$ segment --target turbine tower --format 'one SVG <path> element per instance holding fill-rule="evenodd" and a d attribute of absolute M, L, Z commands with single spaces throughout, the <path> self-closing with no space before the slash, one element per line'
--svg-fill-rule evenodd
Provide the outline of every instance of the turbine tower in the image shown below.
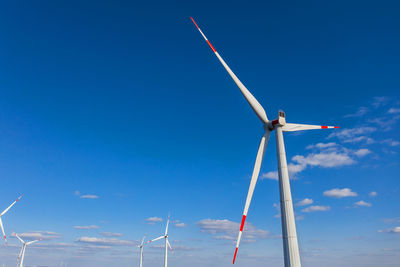
<path fill-rule="evenodd" d="M 5 242 L 7 245 L 7 241 L 3 225 L 2 220 L 2 216 L 7 213 L 8 210 L 17 202 L 21 199 L 22 195 L 20 197 L 15 200 L 12 204 L 1 213 L 0 214 L 0 227 L 2 231 Z"/>
<path fill-rule="evenodd" d="M 144 236 L 140 245 L 137 246 L 140 248 L 140 258 L 139 267 L 142 267 L 143 259 L 143 252 L 144 242 L 145 236 Z"/>
<path fill-rule="evenodd" d="M 264 132 L 260 142 L 245 205 L 233 259 L 234 265 L 237 253 L 249 207 L 259 174 L 260 170 L 271 132 L 276 130 L 276 142 L 278 163 L 279 183 L 281 218 L 284 257 L 285 267 L 301 267 L 298 243 L 295 222 L 288 170 L 283 136 L 283 132 L 317 129 L 340 128 L 336 126 L 323 126 L 300 124 L 286 123 L 285 114 L 283 111 L 279 111 L 277 119 L 271 121 L 269 120 L 263 107 L 249 91 L 232 71 L 200 29 L 192 17 L 191 19 L 218 59 L 236 84 L 243 95 L 257 116 L 263 124 Z"/>
<path fill-rule="evenodd" d="M 151 243 L 151 242 L 159 240 L 164 238 L 165 240 L 165 246 L 164 263 L 164 267 L 167 267 L 167 262 L 168 250 L 168 246 L 170 249 L 172 253 L 173 251 L 173 250 L 168 240 L 168 227 L 170 219 L 170 217 L 168 217 L 168 219 L 164 235 L 153 239 L 147 242 L 147 243 Z"/>
<path fill-rule="evenodd" d="M 23 245 L 21 249 L 20 253 L 18 257 L 19 263 L 19 267 L 23 267 L 24 265 L 23 266 L 24 258 L 25 254 L 26 246 L 39 241 L 41 240 L 35 240 L 27 242 L 26 242 L 19 237 L 15 232 L 14 235 L 15 236 L 20 240 Z"/>

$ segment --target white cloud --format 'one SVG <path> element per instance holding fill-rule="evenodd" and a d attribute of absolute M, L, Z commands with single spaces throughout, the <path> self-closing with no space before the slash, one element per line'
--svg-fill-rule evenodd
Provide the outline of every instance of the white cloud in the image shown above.
<path fill-rule="evenodd" d="M 86 195 L 81 195 L 80 198 L 83 199 L 98 199 L 99 197 L 100 196 L 89 194 L 84 194 Z"/>
<path fill-rule="evenodd" d="M 371 203 L 363 201 L 364 200 L 360 200 L 360 201 L 354 203 L 355 206 L 362 207 L 371 207 L 372 205 Z"/>
<path fill-rule="evenodd" d="M 33 232 L 27 232 L 18 234 L 22 239 L 31 240 L 35 240 L 39 239 L 44 240 L 50 240 L 57 239 L 61 237 L 59 233 L 48 231 L 35 231 Z"/>
<path fill-rule="evenodd" d="M 354 154 L 358 157 L 362 157 L 367 155 L 371 153 L 373 153 L 368 149 L 360 149 L 354 152 Z"/>
<path fill-rule="evenodd" d="M 310 213 L 311 212 L 325 211 L 329 211 L 330 210 L 330 206 L 321 206 L 315 205 L 317 206 L 310 206 L 302 210 L 302 212 Z"/>
<path fill-rule="evenodd" d="M 400 142 L 392 139 L 386 139 L 382 141 L 382 143 L 387 144 L 394 147 L 395 146 L 399 146 L 400 144 Z"/>
<path fill-rule="evenodd" d="M 176 220 L 172 221 L 172 223 L 175 227 L 182 228 L 187 226 L 187 225 L 179 220 Z"/>
<path fill-rule="evenodd" d="M 75 229 L 86 230 L 92 229 L 96 229 L 100 228 L 99 226 L 95 225 L 89 225 L 87 226 L 74 226 Z"/>
<path fill-rule="evenodd" d="M 377 192 L 373 191 L 369 193 L 368 196 L 371 197 L 376 197 L 377 196 Z"/>
<path fill-rule="evenodd" d="M 90 237 L 82 236 L 84 237 L 80 237 L 74 241 L 78 243 L 97 245 L 104 246 L 130 246 L 134 245 L 134 242 L 126 240 L 122 240 L 114 238 L 106 238 Z"/>
<path fill-rule="evenodd" d="M 367 143 L 373 143 L 373 139 L 364 135 L 372 133 L 378 130 L 374 127 L 364 126 L 362 127 L 361 127 L 345 129 L 331 133 L 328 137 L 329 138 L 337 137 L 341 140 L 346 143 L 353 142 L 351 143 L 364 141 Z"/>
<path fill-rule="evenodd" d="M 100 232 L 100 235 L 108 237 L 120 237 L 124 234 L 121 233 L 107 232 L 106 232 Z"/>
<path fill-rule="evenodd" d="M 299 165 L 304 166 L 318 166 L 327 168 L 334 167 L 349 165 L 351 165 L 355 163 L 355 161 L 349 157 L 349 155 L 345 153 L 330 152 L 330 153 L 309 154 L 306 157 L 299 155 L 293 157 L 292 160 L 298 163 Z"/>
<path fill-rule="evenodd" d="M 306 198 L 296 203 L 296 206 L 304 206 L 312 204 L 314 201 L 312 199 Z"/>
<path fill-rule="evenodd" d="M 307 146 L 306 148 L 309 149 L 317 148 L 320 149 L 325 149 L 335 147 L 339 144 L 332 142 L 328 142 L 330 143 L 319 143 Z"/>
<path fill-rule="evenodd" d="M 329 197 L 337 198 L 350 197 L 354 197 L 358 195 L 357 193 L 352 191 L 352 190 L 348 188 L 338 189 L 340 188 L 336 188 L 334 189 L 328 190 L 323 192 L 323 195 Z"/>
<path fill-rule="evenodd" d="M 400 228 L 399 226 L 397 227 L 391 228 L 383 230 L 379 230 L 378 232 L 383 232 L 396 234 L 400 234 Z"/>
<path fill-rule="evenodd" d="M 239 231 L 240 227 L 240 223 L 230 221 L 226 219 L 221 220 L 211 219 L 205 219 L 196 223 L 202 232 L 207 233 L 213 235 L 215 239 L 235 240 Z M 246 223 L 244 228 L 243 237 L 248 241 L 250 240 L 271 238 L 269 231 L 258 229 L 250 223 Z"/>
<path fill-rule="evenodd" d="M 393 114 L 400 113 L 400 108 L 390 108 L 388 111 L 389 114 Z"/>
<path fill-rule="evenodd" d="M 147 224 L 154 224 L 158 222 L 161 222 L 162 220 L 162 218 L 158 217 L 150 217 L 146 219 Z"/>

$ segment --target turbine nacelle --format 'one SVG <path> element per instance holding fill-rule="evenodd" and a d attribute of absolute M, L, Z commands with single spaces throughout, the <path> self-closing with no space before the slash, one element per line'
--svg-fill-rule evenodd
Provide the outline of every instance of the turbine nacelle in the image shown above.
<path fill-rule="evenodd" d="M 267 122 L 269 123 L 264 124 L 264 129 L 267 130 L 267 129 L 271 131 L 275 129 L 275 127 L 282 126 L 286 125 L 285 112 L 284 112 L 281 110 L 279 110 L 278 114 L 278 118 L 274 120 Z"/>

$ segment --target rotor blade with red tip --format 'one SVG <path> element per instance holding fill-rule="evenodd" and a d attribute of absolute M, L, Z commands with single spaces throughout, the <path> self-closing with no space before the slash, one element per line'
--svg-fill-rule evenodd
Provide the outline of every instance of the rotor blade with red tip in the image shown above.
<path fill-rule="evenodd" d="M 257 100 L 249 91 L 238 78 L 229 67 L 209 41 L 199 27 L 192 17 L 191 18 L 191 19 L 201 34 L 208 44 L 219 60 L 228 73 L 239 88 L 242 93 L 253 110 L 259 118 L 263 123 L 268 123 L 268 119 L 265 110 Z"/>
<path fill-rule="evenodd" d="M 242 234 L 246 218 L 251 201 L 252 197 L 256 184 L 259 174 L 263 159 L 268 143 L 270 134 L 270 130 L 266 130 L 260 142 L 260 143 L 253 171 L 249 189 L 248 192 L 245 204 L 245 206 L 241 223 L 237 241 L 233 261 L 234 265 L 235 261 Z"/>
<path fill-rule="evenodd" d="M 174 252 L 168 240 L 167 239 L 167 244 L 171 251 L 172 252 Z"/>
<path fill-rule="evenodd" d="M 150 243 L 161 239 L 166 237 L 164 236 L 164 234 L 163 236 L 158 237 L 147 242 L 145 243 Z"/>
<path fill-rule="evenodd" d="M 323 129 L 327 129 L 340 128 L 337 126 L 330 126 L 312 125 L 302 124 L 286 123 L 282 128 L 283 131 L 286 132 L 299 131 L 304 130 Z"/>
<path fill-rule="evenodd" d="M 3 216 L 13 205 L 21 199 L 22 195 L 16 200 L 7 208 L 0 214 L 0 216 Z"/>

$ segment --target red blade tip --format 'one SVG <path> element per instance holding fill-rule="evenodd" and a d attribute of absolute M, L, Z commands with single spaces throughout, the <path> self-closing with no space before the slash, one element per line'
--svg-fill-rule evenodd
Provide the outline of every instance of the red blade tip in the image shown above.
<path fill-rule="evenodd" d="M 193 22 L 198 29 L 199 29 L 199 27 L 192 17 L 190 17 Z"/>
<path fill-rule="evenodd" d="M 238 248 L 236 247 L 233 260 L 233 265 L 235 262 L 236 257 L 238 249 Z"/>

